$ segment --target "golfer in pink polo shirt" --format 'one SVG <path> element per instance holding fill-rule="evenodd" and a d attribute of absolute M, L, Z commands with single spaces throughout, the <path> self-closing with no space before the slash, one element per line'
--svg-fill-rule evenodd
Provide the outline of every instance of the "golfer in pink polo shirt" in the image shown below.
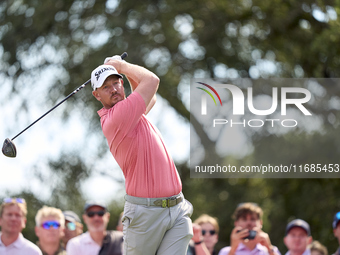
<path fill-rule="evenodd" d="M 117 56 L 107 59 L 105 64 L 98 67 L 91 74 L 92 93 L 96 99 L 102 103 L 103 108 L 97 112 L 101 118 L 101 126 L 108 143 L 111 152 L 122 170 L 125 177 L 126 191 L 123 220 L 124 246 L 124 254 L 157 254 L 182 255 L 186 254 L 187 247 L 192 235 L 192 225 L 190 217 L 193 210 L 192 206 L 184 197 L 181 191 L 182 187 L 181 181 L 174 163 L 166 148 L 163 140 L 158 130 L 147 120 L 146 115 L 154 105 L 156 101 L 156 94 L 159 84 L 159 78 L 152 72 L 140 66 L 128 63 Z M 126 99 L 123 84 L 122 74 L 126 75 L 131 87 L 132 92 Z"/>

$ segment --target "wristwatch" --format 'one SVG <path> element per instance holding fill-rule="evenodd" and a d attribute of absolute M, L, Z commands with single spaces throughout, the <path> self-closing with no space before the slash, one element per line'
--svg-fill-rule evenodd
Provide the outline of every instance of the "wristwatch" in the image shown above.
<path fill-rule="evenodd" d="M 199 241 L 194 243 L 196 245 L 198 245 L 202 243 L 204 241 L 202 240 Z"/>

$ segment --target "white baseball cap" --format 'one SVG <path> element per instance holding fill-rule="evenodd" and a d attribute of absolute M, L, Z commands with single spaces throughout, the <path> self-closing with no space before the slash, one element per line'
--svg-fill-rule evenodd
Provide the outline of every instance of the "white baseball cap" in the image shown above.
<path fill-rule="evenodd" d="M 92 71 L 91 76 L 91 85 L 94 91 L 95 90 L 101 87 L 108 76 L 113 75 L 115 75 L 121 78 L 123 78 L 123 76 L 117 72 L 117 70 L 111 65 L 101 65 Z"/>

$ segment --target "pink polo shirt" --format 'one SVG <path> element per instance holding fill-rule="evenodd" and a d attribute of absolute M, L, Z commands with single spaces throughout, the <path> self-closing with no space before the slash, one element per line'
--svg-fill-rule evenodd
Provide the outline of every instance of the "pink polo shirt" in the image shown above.
<path fill-rule="evenodd" d="M 125 177 L 126 194 L 133 196 L 153 198 L 173 196 L 181 192 L 182 186 L 176 167 L 164 144 L 163 140 L 159 132 L 146 118 L 144 114 L 146 110 L 145 102 L 138 92 L 133 92 L 132 94 L 109 109 L 103 108 L 97 112 L 101 118 L 101 124 L 104 135 L 107 139 L 110 150 L 112 154 L 122 170 Z"/>

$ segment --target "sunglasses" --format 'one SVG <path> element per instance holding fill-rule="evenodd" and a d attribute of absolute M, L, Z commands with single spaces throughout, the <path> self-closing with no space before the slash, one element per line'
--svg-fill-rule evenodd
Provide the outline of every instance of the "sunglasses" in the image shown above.
<path fill-rule="evenodd" d="M 26 204 L 25 199 L 21 198 L 4 198 L 3 201 L 5 203 L 14 203 L 12 202 L 16 203 L 25 204 L 25 202 Z"/>
<path fill-rule="evenodd" d="M 211 235 L 215 235 L 216 233 L 216 231 L 215 230 L 211 230 L 207 231 L 206 230 L 202 230 L 202 235 L 204 236 L 208 231 L 210 234 Z"/>
<path fill-rule="evenodd" d="M 86 215 L 91 218 L 95 216 L 96 215 L 100 216 L 101 217 L 107 212 L 103 211 L 96 211 L 98 212 L 94 211 L 88 211 L 90 212 L 86 212 Z"/>
<path fill-rule="evenodd" d="M 340 212 L 336 213 L 336 214 L 335 218 L 339 220 L 340 220 Z"/>
<path fill-rule="evenodd" d="M 51 229 L 49 228 L 53 227 L 53 229 L 58 229 L 60 227 L 60 223 L 56 221 L 47 221 L 41 224 L 41 226 L 45 229 Z"/>
<path fill-rule="evenodd" d="M 72 222 L 68 222 L 67 224 L 66 222 L 66 226 L 68 230 L 73 231 L 76 229 L 76 224 Z"/>

